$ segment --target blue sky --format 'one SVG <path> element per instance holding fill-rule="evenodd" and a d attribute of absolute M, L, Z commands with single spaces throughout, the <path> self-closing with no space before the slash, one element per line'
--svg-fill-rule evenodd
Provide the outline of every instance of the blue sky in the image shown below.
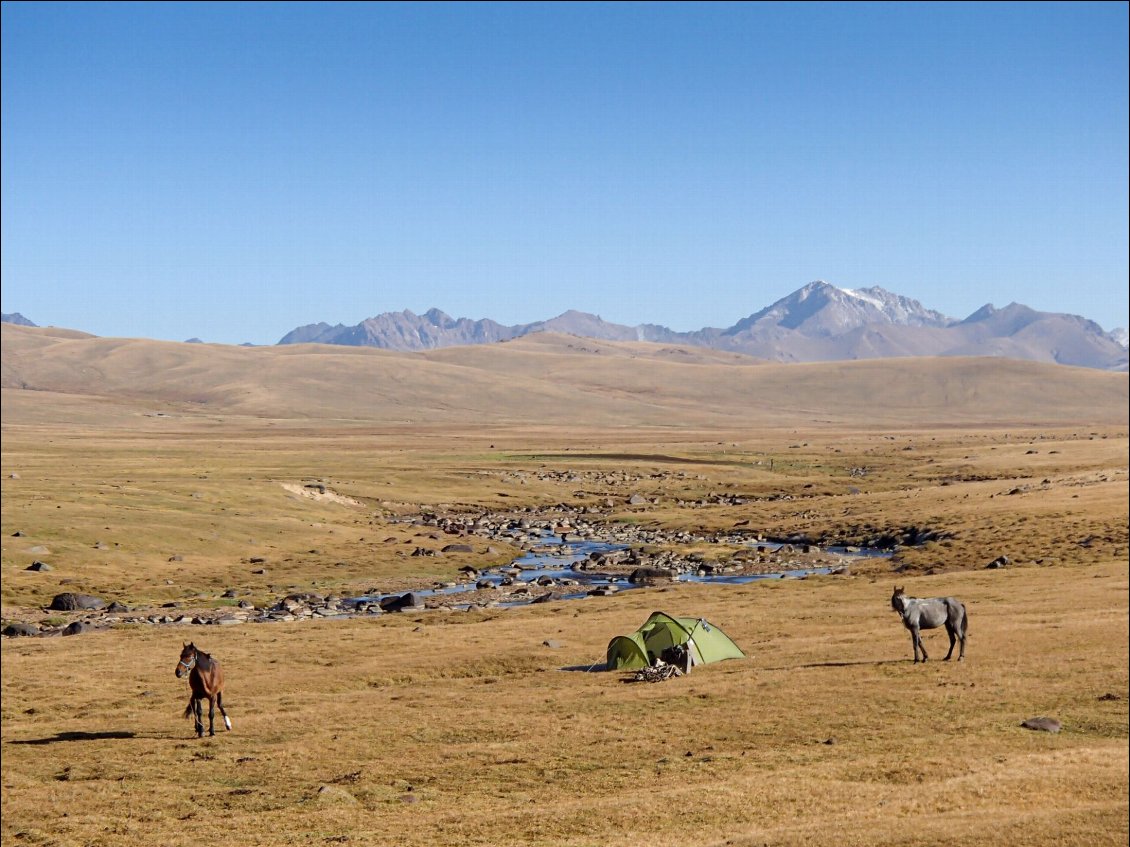
<path fill-rule="evenodd" d="M 451 315 L 525 324 L 577 308 L 621 324 L 656 323 L 680 330 L 728 326 L 817 278 L 848 289 L 878 285 L 959 319 L 988 302 L 1084 315 L 1108 329 L 1128 326 L 1128 4 L 583 4 L 82 4 L 4 2 L 2 15 L 2 311 L 105 336 L 271 343 L 296 326 L 317 322 L 353 324 L 384 311 L 440 309 Z"/>

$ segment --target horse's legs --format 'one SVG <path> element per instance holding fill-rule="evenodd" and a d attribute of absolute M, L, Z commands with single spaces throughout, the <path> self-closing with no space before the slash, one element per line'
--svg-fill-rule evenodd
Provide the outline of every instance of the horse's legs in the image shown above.
<path fill-rule="evenodd" d="M 918 651 L 921 650 L 921 661 L 926 662 L 928 658 L 924 645 L 921 639 L 920 630 L 918 627 L 912 628 L 912 638 L 915 650 L 914 659 L 915 663 L 919 662 L 918 655 Z"/>
<path fill-rule="evenodd" d="M 209 705 L 209 736 L 215 736 L 214 725 L 214 718 L 216 699 L 215 695 L 208 695 Z"/>
<path fill-rule="evenodd" d="M 198 738 L 203 736 L 202 707 L 201 698 L 193 698 L 193 708 L 194 726 L 196 734 Z"/>
<path fill-rule="evenodd" d="M 948 621 L 947 621 L 945 625 L 950 645 L 949 650 L 944 658 L 944 661 L 949 661 L 952 655 L 957 638 L 954 625 Z"/>
<path fill-rule="evenodd" d="M 225 727 L 229 732 L 232 728 L 231 722 L 227 715 L 222 702 L 222 692 L 217 692 L 216 698 L 216 702 L 224 721 Z"/>
<path fill-rule="evenodd" d="M 963 603 L 961 607 L 962 611 L 960 634 L 960 646 L 959 661 L 963 661 L 965 652 L 966 641 L 968 629 L 968 620 L 966 608 Z"/>

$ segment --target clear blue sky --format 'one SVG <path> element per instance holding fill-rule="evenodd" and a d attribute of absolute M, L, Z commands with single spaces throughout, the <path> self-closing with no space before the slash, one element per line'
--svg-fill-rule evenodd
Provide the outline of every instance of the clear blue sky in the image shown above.
<path fill-rule="evenodd" d="M 959 319 L 988 302 L 1084 315 L 1109 330 L 1128 322 L 1128 4 L 869 4 L 82 4 L 4 2 L 2 27 L 2 311 L 105 336 L 271 343 L 296 326 L 320 321 L 353 324 L 384 311 L 440 309 L 451 315 L 526 324 L 575 308 L 621 324 L 656 323 L 680 330 L 728 326 L 817 278 L 848 289 L 878 285 Z"/>

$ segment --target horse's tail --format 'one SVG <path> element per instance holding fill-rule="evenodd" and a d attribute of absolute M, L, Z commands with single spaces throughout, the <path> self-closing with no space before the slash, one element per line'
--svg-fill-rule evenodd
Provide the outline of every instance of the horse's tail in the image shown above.
<path fill-rule="evenodd" d="M 194 717 L 194 698 L 190 696 L 187 706 L 184 713 L 184 718 L 188 719 Z"/>
<path fill-rule="evenodd" d="M 963 603 L 961 604 L 962 616 L 962 633 L 967 636 L 969 632 L 969 627 L 968 616 L 965 604 Z"/>

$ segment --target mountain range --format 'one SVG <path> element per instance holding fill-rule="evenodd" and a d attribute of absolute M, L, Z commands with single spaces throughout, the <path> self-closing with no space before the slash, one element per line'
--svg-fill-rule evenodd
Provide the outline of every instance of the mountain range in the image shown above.
<path fill-rule="evenodd" d="M 1107 333 L 1097 323 L 1079 316 L 1038 311 L 1017 303 L 998 309 L 989 303 L 960 321 L 925 307 L 919 302 L 878 287 L 851 290 L 816 280 L 729 327 L 680 332 L 653 323 L 629 326 L 607 322 L 597 315 L 571 310 L 549 320 L 510 326 L 488 319 L 453 318 L 435 307 L 420 315 L 407 311 L 382 313 L 353 326 L 318 323 L 297 327 L 280 338 L 279 345 L 316 343 L 409 352 L 504 342 L 537 333 L 558 333 L 604 341 L 640 341 L 682 345 L 741 354 L 768 361 L 807 362 L 935 356 L 988 356 L 1118 371 L 1128 370 L 1127 333 L 1123 328 Z M 23 314 L 3 314 L 2 322 L 34 326 Z"/>
<path fill-rule="evenodd" d="M 697 346 L 782 362 L 811 362 L 917 356 L 991 356 L 1121 371 L 1127 370 L 1127 338 L 1124 330 L 1107 333 L 1097 323 L 1078 316 L 1037 311 L 1016 302 L 1000 309 L 988 304 L 961 321 L 926 308 L 915 300 L 875 287 L 856 290 L 843 289 L 817 280 L 725 329 L 707 328 L 683 333 L 653 324 L 630 326 L 611 323 L 591 314 L 571 310 L 549 320 L 509 327 L 488 319 L 452 318 L 435 307 L 420 316 L 410 311 L 384 313 L 353 326 L 316 324 L 299 327 L 284 335 L 278 344 L 318 343 L 412 351 L 506 341 L 539 332 L 555 332 L 608 341 L 644 341 Z"/>
<path fill-rule="evenodd" d="M 18 312 L 14 313 L 3 313 L 0 317 L 0 321 L 16 325 L 36 327 L 37 325 Z"/>

